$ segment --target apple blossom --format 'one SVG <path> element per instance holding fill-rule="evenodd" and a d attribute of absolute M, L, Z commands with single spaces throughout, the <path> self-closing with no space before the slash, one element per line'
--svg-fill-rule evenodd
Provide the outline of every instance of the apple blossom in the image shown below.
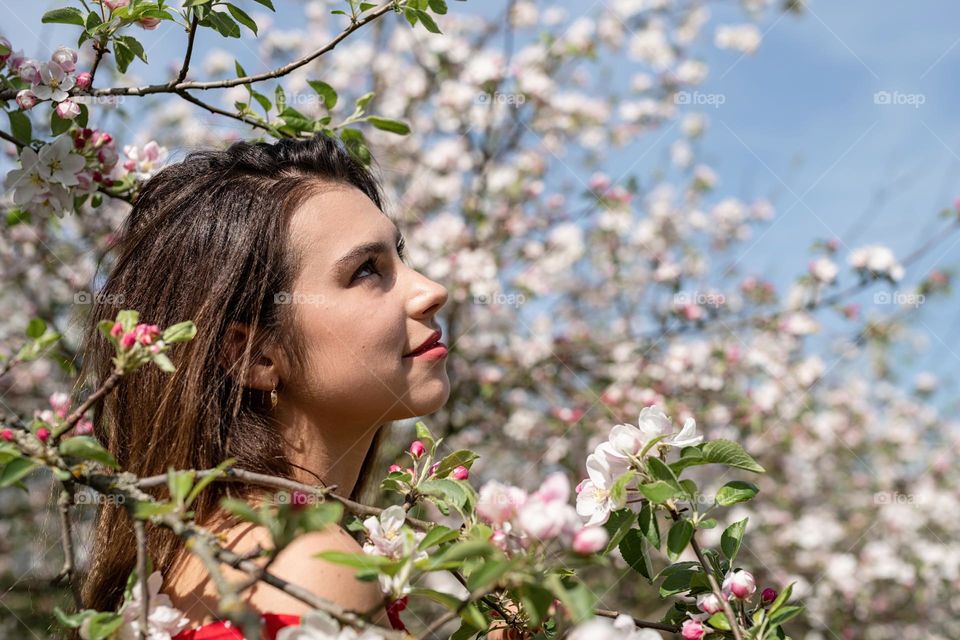
<path fill-rule="evenodd" d="M 172 637 L 189 626 L 190 620 L 180 611 L 172 606 L 172 602 L 167 594 L 160 592 L 163 580 L 159 571 L 154 571 L 147 579 L 148 594 L 147 637 L 156 640 Z M 135 580 L 130 599 L 124 602 L 120 611 L 122 615 L 123 622 L 117 633 L 117 640 L 135 640 L 140 637 L 140 614 L 143 607 L 143 600 L 141 580 Z M 85 628 L 81 627 L 81 637 L 85 639 L 89 637 L 89 627 Z"/>
<path fill-rule="evenodd" d="M 764 605 L 768 605 L 772 603 L 776 600 L 778 594 L 776 590 L 772 588 L 768 587 L 762 590 L 761 597 L 761 603 Z"/>
<path fill-rule="evenodd" d="M 709 592 L 697 596 L 696 605 L 703 612 L 712 615 L 723 610 L 723 606 L 721 600 L 716 594 Z"/>
<path fill-rule="evenodd" d="M 76 67 L 76 63 L 78 58 L 76 50 L 61 46 L 51 55 L 51 60 L 59 65 L 64 72 L 69 73 L 75 71 Z"/>
<path fill-rule="evenodd" d="M 574 538 L 572 544 L 573 551 L 579 554 L 586 555 L 599 552 L 605 548 L 609 540 L 609 535 L 604 527 L 598 526 L 588 526 L 581 529 L 574 534 Z"/>
<path fill-rule="evenodd" d="M 596 525 L 605 523 L 613 510 L 623 507 L 626 500 L 625 496 L 615 497 L 610 493 L 617 476 L 612 473 L 609 461 L 604 457 L 595 452 L 587 457 L 586 466 L 589 479 L 579 484 L 576 506 L 577 513 L 586 520 L 586 525 Z"/>
<path fill-rule="evenodd" d="M 570 492 L 569 481 L 565 473 L 557 472 L 548 476 L 540 490 L 530 495 L 519 508 L 516 518 L 519 528 L 525 533 L 533 538 L 546 541 L 555 538 L 565 531 L 571 532 L 580 526 L 576 510 L 568 503 Z"/>
<path fill-rule="evenodd" d="M 51 100 L 55 102 L 59 102 L 68 98 L 70 89 L 74 88 L 75 78 L 64 70 L 57 62 L 50 61 L 41 63 L 39 69 L 39 79 L 32 88 L 37 97 L 43 100 Z"/>
<path fill-rule="evenodd" d="M 708 629 L 701 621 L 693 619 L 686 619 L 681 626 L 681 635 L 684 640 L 701 640 L 709 632 Z"/>
<path fill-rule="evenodd" d="M 285 627 L 277 631 L 276 640 L 383 640 L 383 636 L 369 629 L 359 632 L 352 627 L 346 626 L 342 627 L 328 614 L 319 610 L 311 610 L 304 614 L 299 625 Z"/>
<path fill-rule="evenodd" d="M 455 467 L 451 473 L 450 477 L 456 480 L 464 480 L 468 479 L 469 475 L 469 470 L 466 466 L 460 465 Z"/>
<path fill-rule="evenodd" d="M 362 546 L 365 553 L 397 559 L 409 554 L 424 537 L 425 533 L 421 531 L 414 532 L 404 525 L 406 513 L 400 505 L 394 505 L 384 510 L 379 516 L 369 516 L 363 523 L 367 536 L 368 541 Z M 425 558 L 427 553 L 420 551 L 415 554 L 415 559 Z"/>
<path fill-rule="evenodd" d="M 39 100 L 35 93 L 29 89 L 21 89 L 16 96 L 16 101 L 20 108 L 26 110 L 31 108 L 37 104 Z"/>
<path fill-rule="evenodd" d="M 410 445 L 408 449 L 409 453 L 415 458 L 420 458 L 426 451 L 424 444 L 418 440 L 414 440 Z"/>
<path fill-rule="evenodd" d="M 15 440 L 15 435 L 13 431 L 9 428 L 5 428 L 0 431 L 0 437 L 5 441 L 11 441 Z"/>
<path fill-rule="evenodd" d="M 722 584 L 722 590 L 724 595 L 728 598 L 744 599 L 748 598 L 755 592 L 756 588 L 754 577 L 749 571 L 738 569 L 727 574 Z"/>
<path fill-rule="evenodd" d="M 621 614 L 612 620 L 605 617 L 596 617 L 580 624 L 571 631 L 568 637 L 569 640 L 661 640 L 662 638 L 657 632 L 650 629 L 638 629 L 629 615 Z"/>
<path fill-rule="evenodd" d="M 492 525 L 500 525 L 512 519 L 527 500 L 527 494 L 521 489 L 492 480 L 490 480 L 480 489 L 476 507 L 476 511 L 479 516 Z"/>
<path fill-rule="evenodd" d="M 127 170 L 136 174 L 138 180 L 148 180 L 160 167 L 167 158 L 168 152 L 166 148 L 160 146 L 154 141 L 149 141 L 142 149 L 132 145 L 124 145 L 123 150 L 128 159 L 123 165 Z"/>
<path fill-rule="evenodd" d="M 81 109 L 77 103 L 69 99 L 65 99 L 58 103 L 55 108 L 55 111 L 58 117 L 62 119 L 71 120 L 80 115 Z"/>
<path fill-rule="evenodd" d="M 36 432 L 36 437 L 42 442 L 46 442 L 51 434 L 50 430 L 45 427 L 40 427 Z"/>
<path fill-rule="evenodd" d="M 89 89 L 92 84 L 93 76 L 88 72 L 83 72 L 76 75 L 75 79 L 76 83 L 76 87 L 80 89 Z"/>

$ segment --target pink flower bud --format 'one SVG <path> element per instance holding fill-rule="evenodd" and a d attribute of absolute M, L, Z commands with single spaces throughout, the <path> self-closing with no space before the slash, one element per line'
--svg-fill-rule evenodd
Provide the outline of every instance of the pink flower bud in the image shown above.
<path fill-rule="evenodd" d="M 51 55 L 51 60 L 57 63 L 66 73 L 74 72 L 77 59 L 77 52 L 67 47 L 60 47 Z"/>
<path fill-rule="evenodd" d="M 723 610 L 722 604 L 719 598 L 712 592 L 710 593 L 702 594 L 697 597 L 697 607 L 703 612 L 712 615 Z"/>
<path fill-rule="evenodd" d="M 75 86 L 80 89 L 87 89 L 91 86 L 93 77 L 89 72 L 82 72 L 76 76 L 75 82 Z"/>
<path fill-rule="evenodd" d="M 763 605 L 768 605 L 772 603 L 776 599 L 778 594 L 776 590 L 772 588 L 768 587 L 762 591 L 761 596 L 761 601 Z"/>
<path fill-rule="evenodd" d="M 413 441 L 409 447 L 409 451 L 413 456 L 415 458 L 420 458 L 426 451 L 425 445 L 421 441 L 417 440 Z"/>
<path fill-rule="evenodd" d="M 110 331 L 110 335 L 113 337 L 118 337 L 122 335 L 124 331 L 124 326 L 120 322 L 116 322 L 113 326 Z"/>
<path fill-rule="evenodd" d="M 48 400 L 56 415 L 62 418 L 66 416 L 70 406 L 70 399 L 69 395 L 63 392 L 55 392 L 49 396 Z"/>
<path fill-rule="evenodd" d="M 16 95 L 16 101 L 20 108 L 24 110 L 30 109 L 38 103 L 38 99 L 34 92 L 28 89 L 22 89 Z"/>
<path fill-rule="evenodd" d="M 753 575 L 747 571 L 738 569 L 727 575 L 722 586 L 723 593 L 729 598 L 745 599 L 751 596 L 756 590 L 755 579 Z"/>
<path fill-rule="evenodd" d="M 124 7 L 129 6 L 129 0 L 102 0 L 103 4 L 111 11 Z"/>
<path fill-rule="evenodd" d="M 21 79 L 32 84 L 38 84 L 41 82 L 40 67 L 40 62 L 30 59 L 24 61 L 19 67 L 18 72 Z"/>
<path fill-rule="evenodd" d="M 0 437 L 5 441 L 12 441 L 15 439 L 15 435 L 11 429 L 3 429 L 0 433 Z"/>
<path fill-rule="evenodd" d="M 440 462 L 439 461 L 432 464 L 429 471 L 429 475 L 434 475 L 439 467 L 440 466 Z"/>
<path fill-rule="evenodd" d="M 388 469 L 389 472 L 398 472 L 402 470 L 402 468 L 397 464 L 391 464 Z"/>
<path fill-rule="evenodd" d="M 161 19 L 152 17 L 142 17 L 137 22 L 138 26 L 146 30 L 153 30 L 157 28 L 161 21 Z"/>
<path fill-rule="evenodd" d="M 450 477 L 456 480 L 466 480 L 469 476 L 469 470 L 466 466 L 460 465 L 455 468 L 451 473 Z"/>
<path fill-rule="evenodd" d="M 71 120 L 80 115 L 81 111 L 80 106 L 72 100 L 68 98 L 58 103 L 55 109 L 57 116 L 65 120 Z"/>
<path fill-rule="evenodd" d="M 84 419 L 79 420 L 75 428 L 76 435 L 89 435 L 93 433 L 93 423 L 88 419 L 84 418 Z"/>
<path fill-rule="evenodd" d="M 158 325 L 149 325 L 142 323 L 136 326 L 134 330 L 135 332 L 137 341 L 143 345 L 150 345 L 160 334 Z"/>
<path fill-rule="evenodd" d="M 683 624 L 681 628 L 681 636 L 686 640 L 700 640 L 707 634 L 707 630 L 701 622 L 693 619 L 688 619 Z"/>
<path fill-rule="evenodd" d="M 124 349 L 128 349 L 134 346 L 136 342 L 136 336 L 135 331 L 131 330 L 124 335 L 121 340 L 121 345 Z"/>
<path fill-rule="evenodd" d="M 581 529 L 575 533 L 572 544 L 572 548 L 574 552 L 582 555 L 586 555 L 596 553 L 604 549 L 609 540 L 609 536 L 605 528 L 601 526 L 588 526 Z"/>
<path fill-rule="evenodd" d="M 40 427 L 36 432 L 36 436 L 41 442 L 45 442 L 50 438 L 51 432 L 45 427 Z"/>

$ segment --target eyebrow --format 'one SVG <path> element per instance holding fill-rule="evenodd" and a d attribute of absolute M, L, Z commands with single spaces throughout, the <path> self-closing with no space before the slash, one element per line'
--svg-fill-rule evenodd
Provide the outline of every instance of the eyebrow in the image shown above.
<path fill-rule="evenodd" d="M 335 270 L 339 273 L 345 270 L 354 262 L 362 257 L 390 252 L 395 247 L 388 247 L 383 241 L 374 241 L 355 246 L 335 262 L 334 266 Z M 394 245 L 399 244 L 402 238 L 402 232 L 396 227 L 394 237 Z"/>

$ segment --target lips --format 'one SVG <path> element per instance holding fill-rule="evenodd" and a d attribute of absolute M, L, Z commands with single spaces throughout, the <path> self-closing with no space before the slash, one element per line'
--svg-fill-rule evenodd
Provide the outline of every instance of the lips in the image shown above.
<path fill-rule="evenodd" d="M 403 357 L 412 357 L 420 354 L 430 349 L 438 343 L 443 333 L 439 330 L 437 330 L 424 342 L 414 350 L 404 355 Z"/>

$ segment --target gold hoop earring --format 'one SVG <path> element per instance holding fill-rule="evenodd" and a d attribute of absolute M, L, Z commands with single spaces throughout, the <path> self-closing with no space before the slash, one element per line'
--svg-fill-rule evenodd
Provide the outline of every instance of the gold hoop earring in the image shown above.
<path fill-rule="evenodd" d="M 278 396 L 276 388 L 276 384 L 270 393 L 271 409 L 275 408 L 278 402 Z"/>

